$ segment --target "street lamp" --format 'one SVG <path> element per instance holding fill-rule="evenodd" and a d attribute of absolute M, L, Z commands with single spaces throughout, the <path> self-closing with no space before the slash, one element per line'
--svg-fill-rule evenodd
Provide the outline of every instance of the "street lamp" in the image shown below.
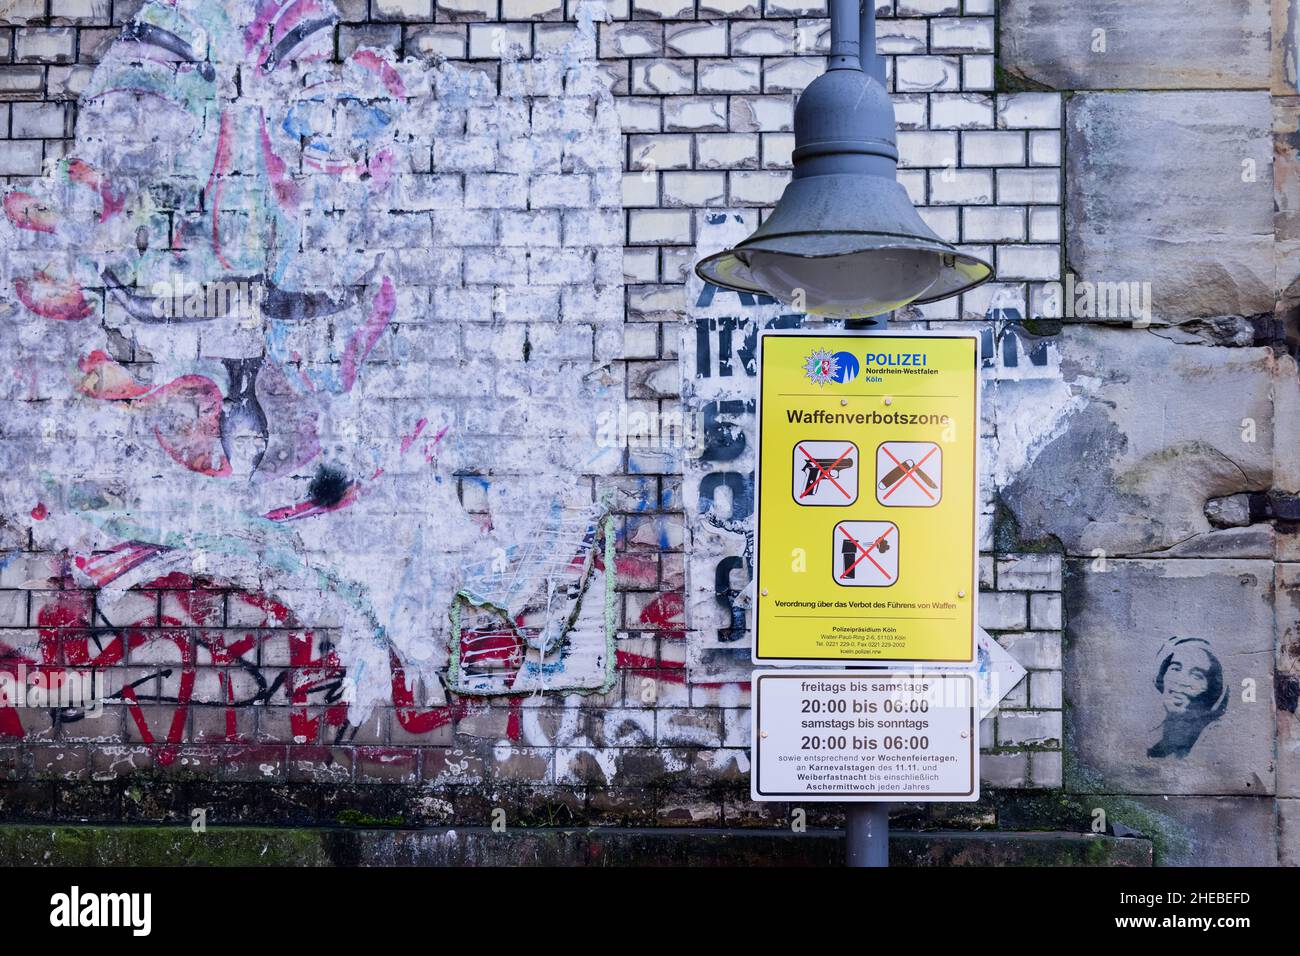
<path fill-rule="evenodd" d="M 920 217 L 896 177 L 897 153 L 894 110 L 885 86 L 884 61 L 875 53 L 875 0 L 862 0 L 857 31 L 853 31 L 853 0 L 830 0 L 831 47 L 827 71 L 808 86 L 796 104 L 793 178 L 769 217 L 755 232 L 732 248 L 705 258 L 695 268 L 703 280 L 732 290 L 766 294 L 806 312 L 830 318 L 862 318 L 886 313 L 906 305 L 941 300 L 977 286 L 992 277 L 991 265 L 941 239 Z"/>

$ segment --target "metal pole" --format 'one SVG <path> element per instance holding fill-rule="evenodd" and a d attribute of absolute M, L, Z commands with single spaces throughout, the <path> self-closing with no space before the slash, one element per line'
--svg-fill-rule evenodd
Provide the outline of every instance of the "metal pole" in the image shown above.
<path fill-rule="evenodd" d="M 844 69 L 861 70 L 859 39 L 859 28 L 855 27 L 853 20 L 854 5 L 857 0 L 829 0 L 829 8 L 831 32 L 831 40 L 828 70 Z"/>
<path fill-rule="evenodd" d="M 886 81 L 885 63 L 883 58 L 879 56 L 876 50 L 876 0 L 860 0 L 859 13 L 859 48 L 860 64 L 863 71 L 883 85 Z"/>
<path fill-rule="evenodd" d="M 889 830 L 888 826 L 890 803 L 856 803 L 848 805 L 846 817 L 846 866 L 851 867 L 888 867 Z"/>
<path fill-rule="evenodd" d="M 889 864 L 889 803 L 854 803 L 846 806 L 846 866 L 856 868 L 887 868 Z M 849 54 L 857 53 L 859 69 L 883 85 L 886 79 L 883 59 L 876 53 L 876 0 L 859 0 L 858 43 L 856 52 L 842 41 L 851 29 L 851 17 L 848 25 L 843 21 L 850 16 L 844 8 L 854 0 L 830 0 L 832 24 L 831 68 L 836 67 L 837 53 Z M 887 327 L 887 321 L 879 321 L 879 327 Z M 865 327 L 876 326 L 875 321 Z M 851 69 L 854 64 L 844 64 Z"/>

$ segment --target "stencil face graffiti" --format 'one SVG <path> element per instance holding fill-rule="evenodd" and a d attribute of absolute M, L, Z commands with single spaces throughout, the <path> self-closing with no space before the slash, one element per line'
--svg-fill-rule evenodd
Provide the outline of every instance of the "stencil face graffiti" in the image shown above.
<path fill-rule="evenodd" d="M 1146 751 L 1149 758 L 1187 757 L 1205 729 L 1226 712 L 1228 697 L 1221 663 L 1206 640 L 1198 638 L 1185 637 L 1171 639 L 1161 650 L 1154 685 L 1160 695 L 1165 714 L 1160 730 L 1160 739 Z"/>

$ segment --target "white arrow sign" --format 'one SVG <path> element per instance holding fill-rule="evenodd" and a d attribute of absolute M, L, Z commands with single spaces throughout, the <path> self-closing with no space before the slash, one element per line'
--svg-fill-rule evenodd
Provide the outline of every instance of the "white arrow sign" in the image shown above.
<path fill-rule="evenodd" d="M 1016 659 L 980 627 L 978 631 L 976 652 L 977 664 L 977 697 L 981 720 L 995 709 L 998 704 L 1025 676 L 1026 670 Z"/>

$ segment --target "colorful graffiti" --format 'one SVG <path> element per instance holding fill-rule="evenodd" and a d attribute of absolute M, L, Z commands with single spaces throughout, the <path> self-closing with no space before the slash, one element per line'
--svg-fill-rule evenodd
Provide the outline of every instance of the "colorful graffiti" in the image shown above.
<path fill-rule="evenodd" d="M 111 611 L 97 604 L 97 590 L 72 587 L 71 569 L 65 566 L 62 578 L 44 582 L 66 588 L 33 591 L 32 629 L 7 632 L 0 644 L 0 674 L 53 689 L 70 674 L 93 673 L 97 678 L 95 699 L 32 706 L 13 696 L 0 700 L 0 740 L 39 739 L 52 725 L 70 728 L 99 715 L 104 706 L 123 708 L 134 739 L 160 768 L 188 758 L 196 745 L 290 744 L 307 755 L 357 743 L 360 725 L 351 719 L 347 699 L 347 664 L 338 652 L 336 628 L 305 625 L 288 606 L 277 599 L 174 573 L 143 583 Z M 671 648 L 680 646 L 684 636 L 683 603 L 679 591 L 655 594 L 633 621 L 643 637 L 625 641 L 610 665 L 634 678 L 627 696 L 643 705 L 674 700 L 672 688 L 687 688 L 684 661 Z M 394 735 L 413 741 L 500 707 L 481 695 L 456 693 L 443 678 L 423 679 L 410 672 L 394 652 L 384 704 L 391 707 Z M 479 627 L 462 620 L 461 664 L 483 675 L 494 661 L 512 659 L 509 671 L 520 671 L 516 657 L 529 652 L 500 621 L 484 621 Z M 556 738 L 529 720 L 528 700 L 537 698 L 517 684 L 506 688 L 509 711 L 502 739 L 534 746 L 555 746 Z M 735 704 L 743 701 L 747 681 L 705 684 Z M 268 725 L 264 716 L 254 733 L 252 711 L 285 715 Z M 598 547 L 594 567 L 604 573 L 608 550 Z M 224 755 L 239 760 L 240 750 Z"/>
<path fill-rule="evenodd" d="M 100 589 L 95 603 L 109 609 L 143 585 L 173 575 L 214 579 L 248 593 L 274 594 L 302 620 L 335 619 L 339 632 L 330 652 L 347 666 L 340 697 L 356 721 L 389 695 L 392 662 L 427 679 L 450 669 L 451 687 L 466 694 L 602 688 L 612 679 L 613 576 L 605 573 L 609 479 L 622 461 L 593 440 L 596 415 L 622 388 L 609 363 L 617 356 L 621 313 L 587 304 L 621 297 L 620 235 L 592 227 L 618 213 L 622 145 L 612 101 L 595 65 L 595 26 L 585 10 L 568 47 L 528 64 L 537 83 L 500 92 L 477 70 L 401 60 L 388 51 L 362 48 L 334 61 L 336 10 L 324 0 L 150 0 L 105 53 L 80 101 L 74 149 L 41 179 L 8 190 L 0 203 L 0 341 L 14 368 L 1 393 L 7 434 L 38 441 L 41 454 L 1 451 L 0 517 L 31 532 L 37 548 L 67 552 L 73 586 Z M 533 221 L 564 222 L 564 243 L 537 251 Z M 587 192 L 568 206 L 550 197 Z"/>

